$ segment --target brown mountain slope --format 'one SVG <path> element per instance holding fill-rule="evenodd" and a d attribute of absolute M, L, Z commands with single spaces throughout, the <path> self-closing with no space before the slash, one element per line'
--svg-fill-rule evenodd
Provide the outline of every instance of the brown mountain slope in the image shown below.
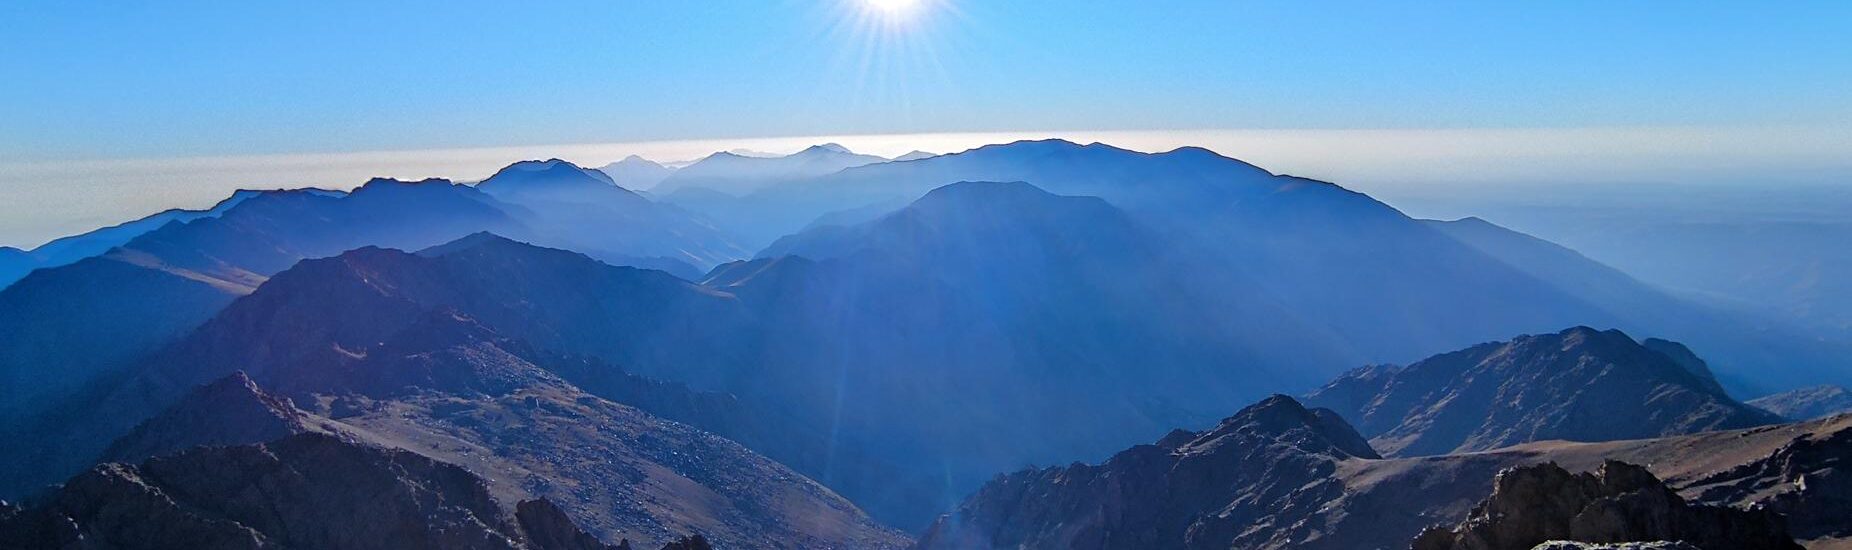
<path fill-rule="evenodd" d="M 112 445 L 112 453 L 151 452 L 202 443 L 243 443 L 235 437 L 262 438 L 280 431 L 321 431 L 387 448 L 402 449 L 480 474 L 490 495 L 503 504 L 543 497 L 556 503 L 564 515 L 607 543 L 626 539 L 656 547 L 697 532 L 723 546 L 779 548 L 849 547 L 886 548 L 907 544 L 904 536 L 876 525 L 846 500 L 814 482 L 731 441 L 585 392 L 532 362 L 542 355 L 452 312 L 437 311 L 412 319 L 383 342 L 255 371 L 250 377 L 289 398 L 262 391 L 239 373 L 196 390 Z M 666 397 L 652 400 L 668 408 L 691 400 L 668 395 L 682 390 L 672 387 L 639 388 Z M 290 409 L 292 400 L 308 410 Z"/>

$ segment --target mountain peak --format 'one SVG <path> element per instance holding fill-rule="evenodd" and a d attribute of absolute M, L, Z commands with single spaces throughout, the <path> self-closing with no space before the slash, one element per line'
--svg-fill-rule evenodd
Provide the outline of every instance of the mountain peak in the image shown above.
<path fill-rule="evenodd" d="M 811 154 L 824 152 L 842 154 L 856 154 L 844 146 L 832 142 L 810 146 L 796 154 Z"/>
<path fill-rule="evenodd" d="M 432 186 L 443 186 L 454 185 L 451 180 L 440 178 L 427 178 L 415 181 L 384 177 L 373 177 L 355 190 L 355 193 L 372 189 Z M 288 193 L 292 191 L 284 191 Z"/>
<path fill-rule="evenodd" d="M 110 461 L 136 461 L 201 445 L 238 445 L 260 443 L 311 430 L 305 417 L 288 398 L 270 394 L 261 388 L 244 371 L 240 370 L 209 383 L 200 386 L 159 414 L 143 422 L 131 432 L 116 440 L 104 454 L 104 459 Z"/>
<path fill-rule="evenodd" d="M 418 251 L 418 255 L 428 257 L 440 257 L 463 251 L 485 246 L 535 246 L 528 243 L 513 240 L 489 231 L 479 231 L 452 241 L 423 249 Z"/>
<path fill-rule="evenodd" d="M 480 183 L 477 187 L 493 194 L 518 186 L 573 187 L 588 185 L 615 186 L 615 182 L 602 172 L 581 167 L 571 162 L 556 158 L 545 160 L 526 160 L 517 162 L 505 167 Z"/>
<path fill-rule="evenodd" d="M 1272 440 L 1287 441 L 1308 452 L 1334 452 L 1338 457 L 1381 458 L 1358 432 L 1331 411 L 1323 409 L 1308 409 L 1292 397 L 1276 394 L 1243 409 L 1219 423 L 1217 427 L 1196 437 L 1193 441 L 1180 447 L 1179 452 L 1192 453 L 1219 446 L 1226 439 L 1238 435 L 1244 438 L 1256 436 Z"/>

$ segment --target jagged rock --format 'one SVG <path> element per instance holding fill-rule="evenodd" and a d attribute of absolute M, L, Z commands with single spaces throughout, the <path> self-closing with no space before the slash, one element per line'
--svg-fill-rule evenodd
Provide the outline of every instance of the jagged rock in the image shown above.
<path fill-rule="evenodd" d="M 326 548 L 331 549 L 456 548 L 574 550 L 587 546 L 553 545 L 556 541 L 583 542 L 588 536 L 557 517 L 512 523 L 491 496 L 483 480 L 461 468 L 402 451 L 364 446 L 323 434 L 307 433 L 260 445 L 201 448 L 149 460 L 138 467 L 108 462 L 77 476 L 35 506 L 0 519 L 0 536 L 11 548 L 212 549 L 251 548 Z M 523 530 L 530 523 L 546 528 L 544 545 Z M 530 506 L 529 520 L 544 514 L 548 506 Z"/>
<path fill-rule="evenodd" d="M 1120 453 L 1103 464 L 1028 470 L 1000 477 L 986 485 L 949 516 L 940 519 L 921 539 L 920 548 L 1214 548 L 1276 546 L 1303 536 L 1306 526 L 1289 519 L 1310 515 L 1346 490 L 1333 476 L 1340 460 L 1378 457 L 1355 431 L 1329 411 L 1307 409 L 1288 396 L 1275 396 L 1240 411 L 1211 430 L 1199 433 L 1174 432 L 1154 445 L 1142 445 Z"/>
<path fill-rule="evenodd" d="M 1697 498 L 1710 502 L 1752 502 L 1785 516 L 1794 535 L 1805 539 L 1852 536 L 1852 489 L 1852 430 L 1819 434 L 1808 434 L 1794 438 L 1764 458 L 1696 479 L 1690 484 L 1701 488 Z"/>
<path fill-rule="evenodd" d="M 1497 476 L 1492 494 L 1471 512 L 1466 521 L 1451 529 L 1432 528 L 1419 534 L 1412 543 L 1413 550 L 1523 550 L 1554 540 L 1565 540 L 1607 543 L 1646 541 L 1681 541 L 1703 549 L 1720 550 L 1743 548 L 1798 549 L 1780 516 L 1766 510 L 1745 510 L 1689 504 L 1642 467 L 1609 460 L 1595 473 L 1574 474 L 1552 463 L 1505 470 Z"/>
<path fill-rule="evenodd" d="M 1307 396 L 1309 405 L 1331 408 L 1354 422 L 1375 448 L 1391 456 L 1421 456 L 1484 450 L 1542 440 L 1603 441 L 1646 438 L 1775 424 L 1782 418 L 1731 399 L 1715 381 L 1704 362 L 1679 343 L 1653 339 L 1640 344 L 1619 331 L 1574 327 L 1555 334 L 1526 335 L 1431 357 L 1404 367 L 1374 366 L 1354 370 Z"/>
<path fill-rule="evenodd" d="M 198 446 L 213 445 L 242 445 L 272 441 L 294 434 L 314 431 L 307 418 L 287 397 L 275 396 L 261 389 L 241 370 L 224 378 L 196 389 L 189 395 L 118 440 L 103 454 L 102 461 L 129 463 Z"/>

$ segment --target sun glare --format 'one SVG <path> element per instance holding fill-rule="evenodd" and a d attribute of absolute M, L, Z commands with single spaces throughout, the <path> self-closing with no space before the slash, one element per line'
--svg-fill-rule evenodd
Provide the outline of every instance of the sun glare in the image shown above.
<path fill-rule="evenodd" d="M 863 0 L 866 6 L 874 11 L 890 16 L 901 16 L 911 11 L 920 4 L 920 0 Z"/>

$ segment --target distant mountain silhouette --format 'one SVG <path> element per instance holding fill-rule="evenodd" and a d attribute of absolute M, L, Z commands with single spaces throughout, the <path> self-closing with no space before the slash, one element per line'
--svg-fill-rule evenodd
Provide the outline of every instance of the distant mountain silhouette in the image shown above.
<path fill-rule="evenodd" d="M 737 259 L 748 254 L 707 222 L 676 207 L 659 204 L 615 184 L 608 175 L 556 159 L 545 161 L 526 161 L 510 165 L 477 185 L 477 189 L 503 202 L 524 207 L 526 211 L 516 213 L 528 231 L 507 234 L 536 242 L 576 250 L 613 264 L 659 267 L 643 259 L 664 259 L 685 264 L 692 267 L 665 269 L 679 275 L 693 275 L 718 263 Z"/>
<path fill-rule="evenodd" d="M 813 146 L 788 156 L 767 157 L 742 155 L 731 152 L 720 152 L 678 169 L 651 189 L 652 193 L 666 197 L 681 191 L 696 189 L 733 196 L 742 196 L 776 184 L 830 174 L 847 168 L 885 162 L 889 159 L 871 155 L 857 154 L 840 145 L 831 143 Z"/>
<path fill-rule="evenodd" d="M 1601 310 L 1627 330 L 1665 335 L 1701 345 L 1705 356 L 1717 359 L 1727 369 L 1721 382 L 1738 394 L 1755 395 L 1769 392 L 1764 388 L 1777 388 L 1821 381 L 1846 379 L 1845 370 L 1837 367 L 1852 350 L 1822 340 L 1803 328 L 1758 311 L 1680 298 L 1586 257 L 1574 250 L 1475 218 L 1446 221 L 1421 220 L 1428 225 L 1497 260 L 1517 268 Z"/>
<path fill-rule="evenodd" d="M 648 191 L 672 174 L 674 169 L 635 155 L 630 156 L 597 169 L 611 178 L 617 186 L 639 191 Z"/>
<path fill-rule="evenodd" d="M 1556 334 L 1528 335 L 1435 356 L 1403 367 L 1375 365 L 1350 372 L 1308 396 L 1306 402 L 1332 409 L 1355 421 L 1376 449 L 1393 456 L 1415 456 L 1477 451 L 1541 440 L 1603 441 L 1675 435 L 1778 423 L 1782 419 L 1728 398 L 1696 357 L 1674 342 L 1657 341 L 1653 346 L 1643 346 L 1621 332 L 1575 327 Z"/>
<path fill-rule="evenodd" d="M 0 288 L 4 288 L 33 270 L 70 264 L 82 259 L 99 255 L 136 237 L 172 222 L 183 222 L 220 215 L 244 200 L 259 195 L 262 191 L 240 190 L 207 210 L 171 209 L 132 221 L 54 240 L 28 251 L 7 247 L 0 247 Z M 340 192 L 326 191 L 331 196 Z"/>

